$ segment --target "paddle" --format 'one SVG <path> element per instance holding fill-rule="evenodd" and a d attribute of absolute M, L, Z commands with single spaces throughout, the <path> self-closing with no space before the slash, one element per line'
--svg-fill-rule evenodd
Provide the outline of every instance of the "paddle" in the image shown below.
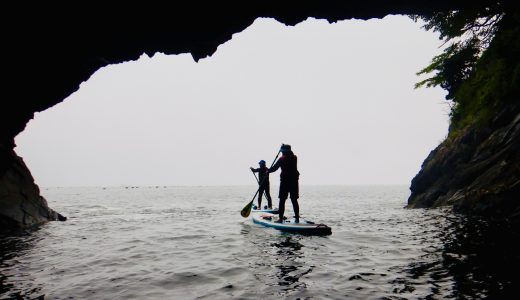
<path fill-rule="evenodd" d="M 267 176 L 266 176 L 259 185 L 259 186 L 251 201 L 241 210 L 241 216 L 245 218 L 246 218 L 249 216 L 254 200 L 256 197 L 260 189 L 260 187 L 263 182 Z M 271 168 L 273 167 L 281 151 L 281 147 L 272 163 Z M 256 178 L 256 175 L 255 176 Z"/>

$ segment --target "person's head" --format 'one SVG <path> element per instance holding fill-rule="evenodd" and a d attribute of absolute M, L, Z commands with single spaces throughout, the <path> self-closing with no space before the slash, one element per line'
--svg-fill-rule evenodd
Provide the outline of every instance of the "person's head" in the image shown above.
<path fill-rule="evenodd" d="M 260 167 L 264 167 L 266 164 L 266 162 L 264 160 L 260 160 L 259 163 Z"/>
<path fill-rule="evenodd" d="M 288 154 L 292 152 L 291 150 L 291 146 L 287 144 L 282 144 L 281 149 L 280 147 L 280 151 L 283 153 L 281 154 Z"/>

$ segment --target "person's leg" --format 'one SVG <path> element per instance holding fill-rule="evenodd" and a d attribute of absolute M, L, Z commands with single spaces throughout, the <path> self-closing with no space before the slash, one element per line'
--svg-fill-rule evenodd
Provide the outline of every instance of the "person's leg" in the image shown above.
<path fill-rule="evenodd" d="M 293 207 L 293 208 L 295 215 L 295 221 L 298 222 L 299 222 L 299 206 L 298 202 L 299 194 L 299 187 L 298 180 L 291 185 L 290 196 Z"/>
<path fill-rule="evenodd" d="M 263 193 L 264 193 L 264 187 L 260 187 L 259 189 L 258 202 L 258 208 L 259 210 L 262 209 L 261 205 Z"/>
<path fill-rule="evenodd" d="M 284 213 L 285 207 L 285 202 L 288 197 L 289 191 L 288 185 L 284 182 L 281 182 L 280 186 L 279 195 L 279 208 L 278 206 L 279 214 L 279 221 L 282 222 L 283 222 Z"/>
<path fill-rule="evenodd" d="M 299 207 L 298 200 L 291 195 L 291 200 L 293 208 L 295 215 L 295 221 L 298 222 L 299 222 Z"/>
<path fill-rule="evenodd" d="M 285 203 L 285 202 L 287 198 L 280 198 L 279 201 L 278 213 L 279 215 L 279 221 L 280 223 L 283 222 L 284 213 Z"/>
<path fill-rule="evenodd" d="M 272 207 L 272 200 L 270 194 L 270 188 L 269 184 L 267 184 L 265 190 L 267 200 L 268 204 L 268 208 L 271 209 Z"/>

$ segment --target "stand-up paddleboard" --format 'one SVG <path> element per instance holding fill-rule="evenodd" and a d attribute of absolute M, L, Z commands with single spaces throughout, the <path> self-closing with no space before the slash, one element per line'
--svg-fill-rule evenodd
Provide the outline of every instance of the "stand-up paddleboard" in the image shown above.
<path fill-rule="evenodd" d="M 256 213 L 252 215 L 253 222 L 268 227 L 274 228 L 283 231 L 303 234 L 314 235 L 330 235 L 332 232 L 330 227 L 324 224 L 317 224 L 313 222 L 300 218 L 299 223 L 296 223 L 294 218 L 289 220 L 285 220 L 281 223 L 277 223 L 278 217 L 272 214 L 262 213 Z"/>
<path fill-rule="evenodd" d="M 278 213 L 278 208 L 274 208 L 270 209 L 266 207 L 265 207 L 262 209 L 258 209 L 257 206 L 254 205 L 252 209 L 252 212 L 257 213 L 269 213 L 274 214 Z"/>

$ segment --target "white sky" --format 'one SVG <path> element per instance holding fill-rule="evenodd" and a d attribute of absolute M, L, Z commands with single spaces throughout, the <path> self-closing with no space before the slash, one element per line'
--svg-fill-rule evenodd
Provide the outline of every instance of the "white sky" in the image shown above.
<path fill-rule="evenodd" d="M 329 24 L 325 21 L 310 19 L 294 27 L 287 27 L 271 19 L 258 19 L 246 30 L 233 36 L 232 40 L 220 46 L 213 56 L 195 63 L 189 54 L 174 56 L 158 54 L 151 58 L 143 56 L 137 61 L 106 67 L 97 72 L 63 103 L 36 115 L 17 139 L 17 153 L 24 158 L 38 184 L 46 186 L 189 185 L 238 185 L 255 183 L 249 168 L 263 158 L 270 165 L 281 143 L 290 143 L 299 159 L 300 184 L 408 184 L 428 154 L 446 136 L 448 124 L 448 107 L 441 89 L 413 89 L 413 84 L 421 79 L 414 75 L 440 52 L 437 35 L 424 30 L 404 16 L 392 16 L 379 20 L 361 21 L 353 20 Z M 272 183 L 280 177 L 275 174 Z"/>

